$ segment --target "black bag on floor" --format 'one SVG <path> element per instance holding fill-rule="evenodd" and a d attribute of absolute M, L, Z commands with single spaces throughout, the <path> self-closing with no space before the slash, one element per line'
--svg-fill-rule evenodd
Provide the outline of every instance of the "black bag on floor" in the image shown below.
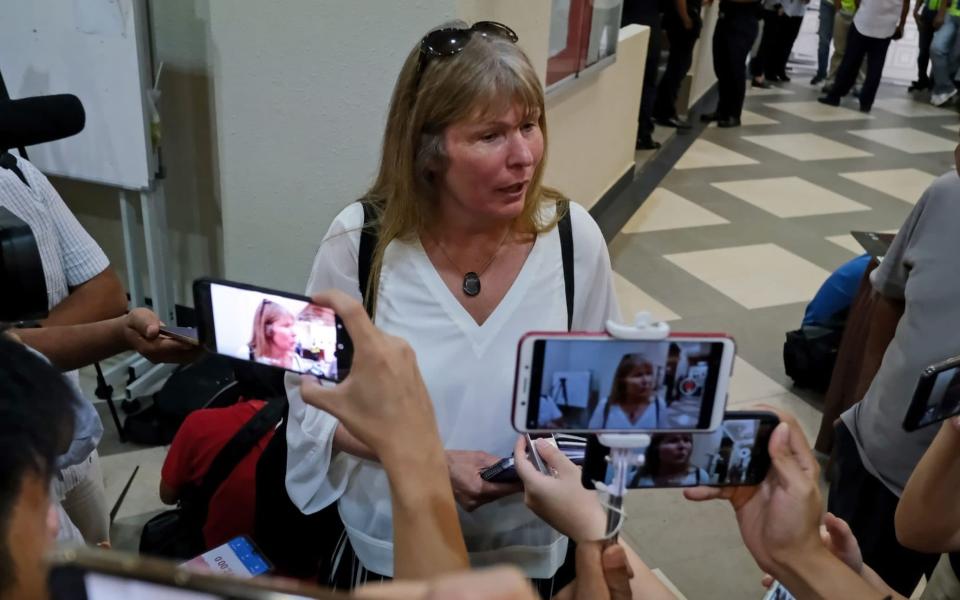
<path fill-rule="evenodd" d="M 808 388 L 821 393 L 826 391 L 829 386 L 842 336 L 842 329 L 838 329 L 816 326 L 804 326 L 798 330 L 787 332 L 783 350 L 784 365 L 786 373 L 798 387 Z"/>
<path fill-rule="evenodd" d="M 186 486 L 180 492 L 178 507 L 155 516 L 146 523 L 141 533 L 139 552 L 143 554 L 183 560 L 193 558 L 207 550 L 202 531 L 207 516 L 210 500 L 220 486 L 241 461 L 264 435 L 276 426 L 286 412 L 286 398 L 277 398 L 268 402 L 234 435 L 215 457 L 199 486 Z"/>

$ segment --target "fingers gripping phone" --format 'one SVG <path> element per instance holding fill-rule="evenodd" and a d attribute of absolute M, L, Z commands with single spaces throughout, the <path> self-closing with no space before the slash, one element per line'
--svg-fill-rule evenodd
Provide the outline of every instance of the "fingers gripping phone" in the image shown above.
<path fill-rule="evenodd" d="M 732 411 L 727 413 L 719 428 L 709 433 L 670 432 L 653 434 L 645 453 L 643 466 L 631 468 L 627 475 L 627 489 L 686 487 L 701 485 L 722 486 L 757 485 L 766 477 L 770 464 L 768 448 L 770 435 L 780 421 L 774 413 L 747 411 Z M 585 488 L 594 489 L 594 482 L 613 483 L 614 469 L 608 458 L 610 449 L 593 439 L 588 444 L 582 479 Z"/>
<path fill-rule="evenodd" d="M 906 431 L 913 431 L 930 425 L 960 414 L 960 355 L 926 368 L 921 375 L 912 400 L 904 419 L 903 426 Z"/>
<path fill-rule="evenodd" d="M 720 334 L 676 334 L 663 340 L 625 340 L 601 334 L 532 333 L 520 340 L 514 390 L 513 425 L 518 432 L 621 433 L 663 431 L 708 431 L 716 429 L 722 421 L 735 352 L 735 344 L 731 337 Z"/>
<path fill-rule="evenodd" d="M 307 297 L 234 282 L 204 278 L 194 282 L 194 297 L 198 323 L 198 336 L 203 347 L 211 352 L 298 373 L 306 373 L 331 381 L 341 381 L 349 372 L 353 355 L 352 343 L 341 319 L 331 309 L 313 304 Z"/>

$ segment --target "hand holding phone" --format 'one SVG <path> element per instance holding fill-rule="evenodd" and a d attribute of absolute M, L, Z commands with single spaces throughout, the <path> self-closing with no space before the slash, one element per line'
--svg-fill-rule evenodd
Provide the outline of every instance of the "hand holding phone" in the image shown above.
<path fill-rule="evenodd" d="M 516 464 L 516 470 L 524 485 L 524 501 L 529 508 L 554 528 L 577 542 L 595 541 L 603 538 L 606 531 L 606 513 L 595 492 L 581 486 L 581 468 L 575 464 L 555 445 L 544 439 L 529 442 L 529 436 L 519 436 L 514 451 L 514 456 L 524 456 L 531 445 L 535 446 L 546 470 L 542 471 L 531 461 L 522 458 Z"/>

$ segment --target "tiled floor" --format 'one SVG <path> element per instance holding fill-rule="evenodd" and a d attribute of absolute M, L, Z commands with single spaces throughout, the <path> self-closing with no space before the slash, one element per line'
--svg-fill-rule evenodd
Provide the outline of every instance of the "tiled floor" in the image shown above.
<path fill-rule="evenodd" d="M 658 315 L 667 309 L 679 316 L 670 323 L 675 331 L 729 331 L 739 347 L 727 406 L 740 409 L 762 403 L 794 412 L 811 442 L 820 426 L 821 397 L 794 387 L 782 370 L 783 333 L 798 327 L 806 303 L 831 271 L 863 251 L 848 232 L 853 230 L 896 231 L 926 187 L 940 174 L 952 169 L 957 126 L 957 113 L 912 100 L 901 87 L 883 86 L 869 118 L 856 110 L 855 102 L 839 109 L 816 104 L 817 90 L 804 84 L 802 74 L 792 83 L 774 90 L 748 90 L 743 127 L 731 129 L 707 128 L 649 198 L 610 245 L 624 312 L 628 319 L 644 296 L 627 294 L 631 283 L 656 300 L 648 308 Z M 625 503 L 629 516 L 623 534 L 650 565 L 659 569 L 686 598 L 761 598 L 760 572 L 742 546 L 731 509 L 724 503 L 691 504 L 676 490 L 648 490 L 630 493 Z"/>
<path fill-rule="evenodd" d="M 911 204 L 915 204 L 923 192 L 936 177 L 930 173 L 913 168 L 864 171 L 840 173 L 840 176 L 885 194 L 887 194 Z"/>

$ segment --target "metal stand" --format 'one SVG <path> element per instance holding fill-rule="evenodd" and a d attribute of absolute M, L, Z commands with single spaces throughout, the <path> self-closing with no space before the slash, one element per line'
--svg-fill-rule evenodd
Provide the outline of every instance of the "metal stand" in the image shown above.
<path fill-rule="evenodd" d="M 631 467 L 643 467 L 646 449 L 650 443 L 650 435 L 643 433 L 629 434 L 600 434 L 597 440 L 603 445 L 611 448 L 611 462 L 614 469 L 614 478 L 609 486 L 604 486 L 608 495 L 606 540 L 611 543 L 615 541 L 623 518 L 623 499 L 626 494 L 628 474 Z M 610 321 L 606 324 L 607 331 L 611 336 L 622 339 L 639 340 L 663 340 L 670 334 L 670 326 L 662 322 L 651 322 L 651 315 L 647 311 L 636 314 L 634 325 L 630 326 Z"/>

